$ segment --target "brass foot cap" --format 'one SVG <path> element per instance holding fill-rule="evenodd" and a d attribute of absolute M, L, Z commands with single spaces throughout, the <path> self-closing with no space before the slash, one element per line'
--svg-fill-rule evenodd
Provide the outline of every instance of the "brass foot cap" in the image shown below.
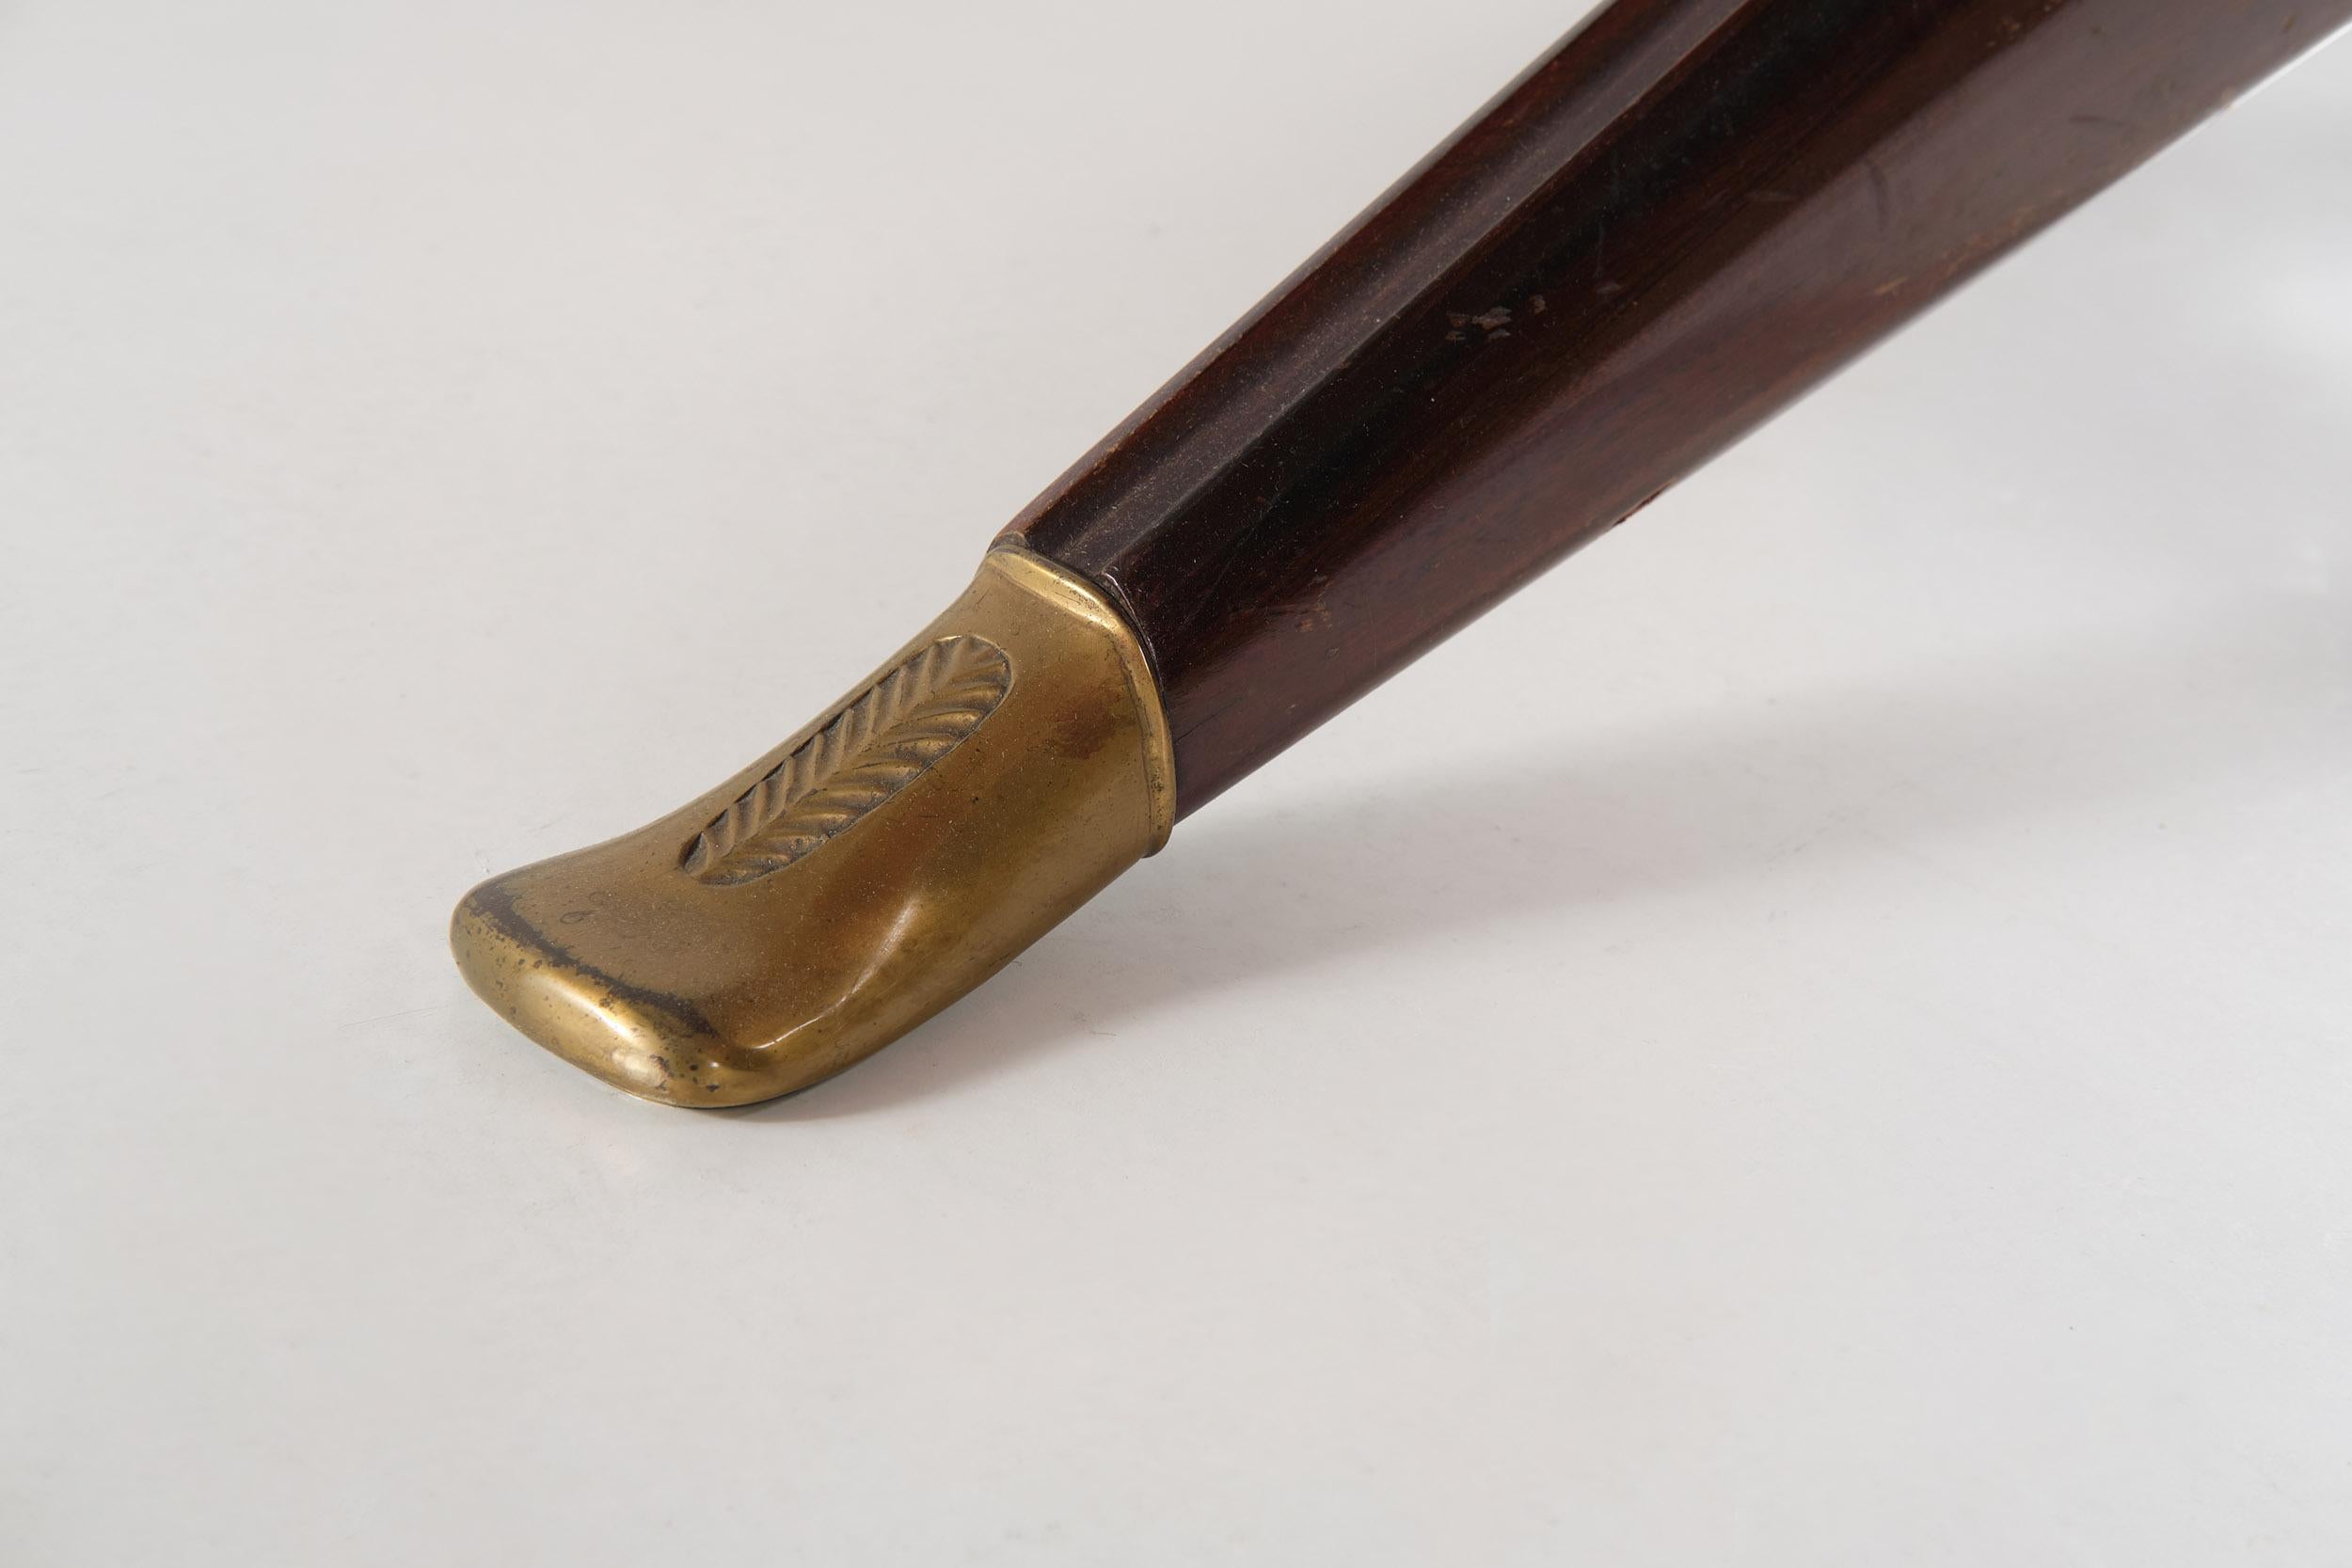
<path fill-rule="evenodd" d="M 1167 725 L 1141 650 L 1123 620 L 1090 584 L 1025 551 L 993 550 L 965 595 L 832 711 L 704 797 L 633 833 L 489 879 L 466 895 L 453 918 L 452 946 L 473 990 L 532 1039 L 614 1085 L 647 1099 L 686 1106 L 742 1105 L 804 1088 L 870 1054 L 977 986 L 1166 838 L 1173 814 Z"/>

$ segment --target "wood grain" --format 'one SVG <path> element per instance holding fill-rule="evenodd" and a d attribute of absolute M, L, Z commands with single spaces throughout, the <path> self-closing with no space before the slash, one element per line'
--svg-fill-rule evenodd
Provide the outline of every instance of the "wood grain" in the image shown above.
<path fill-rule="evenodd" d="M 1127 612 L 1149 648 L 1169 708 L 1181 812 L 1196 809 L 1500 598 L 1616 523 L 2016 245 L 2089 198 L 2352 15 L 2352 0 L 1618 0 L 1588 20 L 1061 478 L 1007 531 L 1098 584 Z"/>

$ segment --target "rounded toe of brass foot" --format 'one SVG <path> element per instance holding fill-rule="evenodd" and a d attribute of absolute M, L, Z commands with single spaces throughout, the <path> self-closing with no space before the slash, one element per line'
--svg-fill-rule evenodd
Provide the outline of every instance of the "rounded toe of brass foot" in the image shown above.
<path fill-rule="evenodd" d="M 462 974 L 478 996 L 528 1037 L 613 1086 L 646 1099 L 680 1106 L 723 1107 L 763 1101 L 799 1086 L 777 1078 L 784 1059 L 723 1036 L 691 1000 L 658 994 L 605 975 L 564 944 L 560 915 L 556 933 L 544 932 L 516 912 L 518 903 L 532 904 L 534 867 L 486 881 L 468 894 L 453 916 L 450 940 Z"/>

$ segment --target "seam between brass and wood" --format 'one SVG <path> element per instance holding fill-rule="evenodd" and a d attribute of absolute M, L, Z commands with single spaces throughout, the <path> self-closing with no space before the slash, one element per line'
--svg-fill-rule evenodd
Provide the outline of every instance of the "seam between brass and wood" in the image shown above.
<path fill-rule="evenodd" d="M 1163 697 L 1146 648 L 1130 620 L 1105 592 L 1082 576 L 1041 555 L 1015 539 L 994 544 L 988 557 L 1022 577 L 1035 591 L 1098 627 L 1117 643 L 1141 726 L 1145 775 L 1152 816 L 1152 841 L 1148 854 L 1156 854 L 1169 840 L 1177 815 L 1174 750 Z"/>

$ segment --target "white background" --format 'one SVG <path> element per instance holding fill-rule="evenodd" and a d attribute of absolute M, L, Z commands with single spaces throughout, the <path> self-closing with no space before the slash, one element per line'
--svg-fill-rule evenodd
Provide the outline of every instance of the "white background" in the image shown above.
<path fill-rule="evenodd" d="M 749 1114 L 684 1114 L 627 1100 L 522 1042 L 464 991 L 443 951 L 446 910 L 477 877 L 637 825 L 797 727 L 956 593 L 1002 520 L 1565 27 L 1571 8 L 1531 1 L 869 6 L 20 0 L 0 9 L 0 1561 L 63 1564 L 2311 1563 L 2352 1559 L 2352 45 L 2268 88 L 1233 793 L 985 991 L 829 1087 Z"/>

